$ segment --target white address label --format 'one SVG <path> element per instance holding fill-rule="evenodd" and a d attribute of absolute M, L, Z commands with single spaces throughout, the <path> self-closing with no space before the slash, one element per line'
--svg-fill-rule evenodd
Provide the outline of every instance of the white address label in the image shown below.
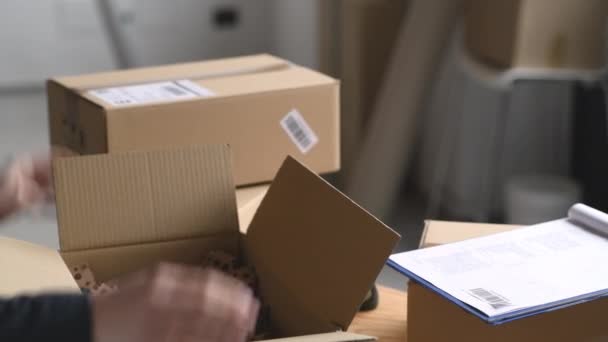
<path fill-rule="evenodd" d="M 113 106 L 119 107 L 124 106 L 165 102 L 169 102 L 185 100 L 202 97 L 208 97 L 216 95 L 212 91 L 197 84 L 189 80 L 181 80 L 177 81 L 171 81 L 150 83 L 135 85 L 97 89 L 88 91 L 88 94 L 92 95 Z"/>
<path fill-rule="evenodd" d="M 318 137 L 298 111 L 294 109 L 283 118 L 280 123 L 286 133 L 303 154 L 308 153 L 319 141 Z"/>

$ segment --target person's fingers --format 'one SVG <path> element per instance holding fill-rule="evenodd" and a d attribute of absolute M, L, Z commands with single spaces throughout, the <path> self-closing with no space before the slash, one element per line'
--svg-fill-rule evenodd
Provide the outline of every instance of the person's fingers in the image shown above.
<path fill-rule="evenodd" d="M 119 277 L 113 281 L 120 289 L 127 290 L 135 289 L 139 291 L 144 288 L 157 288 L 163 285 L 166 279 L 173 279 L 183 266 L 166 262 L 162 262 L 158 264 L 133 273 L 127 274 Z"/>
<path fill-rule="evenodd" d="M 225 340 L 236 341 L 243 341 L 254 329 L 259 305 L 249 288 L 237 280 L 215 271 L 203 271 L 197 268 L 189 270 L 188 274 L 178 282 L 179 290 L 174 302 L 178 314 L 175 317 L 177 323 L 187 336 L 198 336 L 207 340 L 221 341 Z"/>
<path fill-rule="evenodd" d="M 221 335 L 217 337 L 216 341 L 223 342 L 245 342 L 250 337 L 250 333 L 243 330 L 235 329 L 230 329 L 230 327 L 226 327 L 223 331 Z"/>
<path fill-rule="evenodd" d="M 244 341 L 250 336 L 250 332 L 236 328 L 232 321 L 224 317 L 219 317 L 211 315 L 203 317 L 189 317 L 189 319 L 179 319 L 176 317 L 172 320 L 170 336 L 172 340 L 185 340 L 212 341 L 228 341 L 232 342 L 239 341 Z"/>
<path fill-rule="evenodd" d="M 224 322 L 218 317 L 211 315 L 201 316 L 192 317 L 188 320 L 181 322 L 179 326 L 181 337 L 195 338 L 201 341 L 218 341 L 224 332 L 225 328 Z"/>
<path fill-rule="evenodd" d="M 259 308 L 259 302 L 255 298 L 251 289 L 239 280 L 221 275 L 216 283 L 218 286 L 222 286 L 223 291 L 211 290 L 212 297 L 215 298 L 214 311 L 215 315 L 219 315 L 224 327 L 221 331 L 225 332 L 219 337 L 224 337 L 228 331 L 228 340 L 244 341 L 247 336 L 254 332 Z"/>
<path fill-rule="evenodd" d="M 34 179 L 34 162 L 32 158 L 24 157 L 15 162 L 10 171 L 9 182 L 11 182 L 10 186 L 14 187 L 17 204 L 19 208 L 24 208 L 44 199 L 45 195 L 44 191 L 39 186 Z"/>
<path fill-rule="evenodd" d="M 147 269 L 141 270 L 136 272 L 124 275 L 119 277 L 114 280 L 115 284 L 124 292 L 133 289 L 141 289 L 150 281 L 153 270 L 151 267 Z"/>
<path fill-rule="evenodd" d="M 42 155 L 38 156 L 33 156 L 31 160 L 32 160 L 32 179 L 41 189 L 48 190 L 51 188 L 51 159 L 49 155 Z"/>
<path fill-rule="evenodd" d="M 50 159 L 44 156 L 36 157 L 26 155 L 16 160 L 9 168 L 7 173 L 5 186 L 9 188 L 11 194 L 13 194 L 17 209 L 23 209 L 50 198 L 50 185 L 51 181 L 50 172 Z"/>
<path fill-rule="evenodd" d="M 257 323 L 260 309 L 260 303 L 258 299 L 254 298 L 253 297 L 252 304 L 250 307 L 250 312 L 248 313 L 249 323 L 247 327 L 247 333 L 251 335 L 255 334 L 255 331 L 257 327 Z"/>

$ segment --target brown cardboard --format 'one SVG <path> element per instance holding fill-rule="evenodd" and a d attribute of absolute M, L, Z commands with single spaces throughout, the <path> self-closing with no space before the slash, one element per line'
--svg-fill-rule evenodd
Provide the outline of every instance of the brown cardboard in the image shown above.
<path fill-rule="evenodd" d="M 608 327 L 605 320 L 605 313 L 608 308 L 608 299 L 601 299 L 538 315 L 495 326 L 489 324 L 474 316 L 432 291 L 411 281 L 408 287 L 408 310 L 407 341 L 412 342 L 437 341 L 466 341 L 477 342 L 494 341 L 498 342 L 517 341 L 527 342 L 546 341 L 606 341 L 608 337 Z M 515 229 L 518 226 L 462 223 L 433 221 L 427 221 L 421 246 L 429 246 L 460 241 Z"/>
<path fill-rule="evenodd" d="M 321 24 L 321 33 L 324 45 L 320 52 L 333 53 L 328 63 L 334 63 L 331 75 L 336 75 L 343 81 L 341 90 L 342 104 L 342 137 L 343 147 L 342 151 L 343 179 L 347 179 L 350 166 L 354 164 L 371 119 L 378 94 L 382 87 L 402 21 L 406 13 L 408 1 L 404 0 L 344 0 L 340 1 L 329 1 L 320 17 L 325 20 Z"/>
<path fill-rule="evenodd" d="M 429 247 L 456 242 L 479 237 L 503 232 L 518 228 L 519 226 L 512 225 L 490 224 L 486 224 L 467 222 L 455 222 L 426 220 L 419 246 L 421 248 Z"/>
<path fill-rule="evenodd" d="M 412 282 L 408 288 L 408 323 L 407 328 L 408 342 L 445 341 L 459 341 L 482 342 L 490 341 L 499 342 L 515 341 L 522 342 L 553 341 L 577 341 L 596 342 L 608 340 L 608 328 L 606 321 L 605 313 L 608 308 L 608 298 L 601 299 L 499 325 L 493 326 L 466 312 L 447 300 L 433 292 L 417 284 Z"/>
<path fill-rule="evenodd" d="M 245 234 L 256 212 L 268 190 L 269 185 L 259 185 L 255 186 L 237 189 L 236 194 L 240 231 Z"/>
<path fill-rule="evenodd" d="M 153 242 L 172 241 L 224 233 L 238 233 L 234 188 L 230 171 L 230 158 L 228 145 L 193 147 L 175 150 L 110 155 L 97 155 L 58 159 L 53 164 L 61 251 L 65 252 L 87 249 L 112 247 Z"/>
<path fill-rule="evenodd" d="M 490 0 L 467 0 L 467 10 L 465 40 L 469 52 L 483 62 L 497 68 L 525 67 L 580 69 L 600 69 L 606 64 L 605 48 L 606 44 L 606 35 L 605 24 L 608 13 L 608 2 L 601 0 Z"/>
<path fill-rule="evenodd" d="M 339 82 L 319 73 L 268 55 L 257 55 L 237 58 L 103 73 L 72 77 L 55 78 L 47 83 L 51 145 L 67 146 L 81 154 L 153 150 L 170 147 L 181 147 L 200 144 L 230 144 L 233 150 L 234 176 L 237 186 L 270 181 L 288 154 L 310 166 L 317 173 L 327 173 L 339 170 Z M 188 79 L 211 91 L 216 95 L 188 100 L 135 105 L 123 107 L 113 106 L 87 93 L 87 90 L 181 79 Z M 279 122 L 294 109 L 298 111 L 317 136 L 319 141 L 309 152 L 303 153 L 290 138 Z"/>
<path fill-rule="evenodd" d="M 333 332 L 347 329 L 358 308 L 397 240 L 398 235 L 363 210 L 293 158 L 288 158 L 280 169 L 252 222 L 247 233 L 239 238 L 234 187 L 230 179 L 229 148 L 224 145 L 191 147 L 173 150 L 121 153 L 59 159 L 54 162 L 61 253 L 67 266 L 89 263 L 99 281 L 105 281 L 163 260 L 199 265 L 206 252 L 219 249 L 236 253 L 240 246 L 246 247 L 240 251 L 257 271 L 262 298 L 269 304 L 273 327 L 278 336 L 292 336 Z"/>
<path fill-rule="evenodd" d="M 396 234 L 320 178 L 315 176 L 292 158 L 288 158 L 279 172 L 250 225 L 246 238 L 248 257 L 255 266 L 261 281 L 261 293 L 273 309 L 276 319 L 277 328 L 283 335 L 298 335 L 307 333 L 302 322 L 304 317 L 314 318 L 315 328 L 324 331 L 347 330 L 362 301 L 391 251 L 387 247 L 396 243 Z M 272 283 L 264 282 L 265 278 L 273 279 Z"/>
<path fill-rule="evenodd" d="M 51 249 L 21 241 L 0 237 L 0 272 L 2 279 L 0 282 L 0 298 L 24 294 L 37 294 L 43 292 L 78 292 L 79 290 L 75 281 L 57 252 Z"/>

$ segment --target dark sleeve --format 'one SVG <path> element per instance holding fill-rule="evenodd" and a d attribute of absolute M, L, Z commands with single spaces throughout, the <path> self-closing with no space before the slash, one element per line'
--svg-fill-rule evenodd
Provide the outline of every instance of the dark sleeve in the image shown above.
<path fill-rule="evenodd" d="M 64 342 L 91 342 L 92 329 L 90 305 L 88 297 L 81 295 L 45 295 L 30 297 L 18 297 L 4 300 L 0 298 L 0 341 L 23 342 L 53 341 Z"/>

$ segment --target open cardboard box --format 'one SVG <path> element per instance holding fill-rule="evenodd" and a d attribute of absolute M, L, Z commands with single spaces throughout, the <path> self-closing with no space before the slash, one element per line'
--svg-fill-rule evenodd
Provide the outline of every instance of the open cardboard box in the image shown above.
<path fill-rule="evenodd" d="M 270 308 L 272 333 L 278 337 L 287 337 L 326 333 L 331 335 L 315 336 L 314 341 L 354 341 L 371 339 L 345 333 L 399 236 L 294 159 L 290 157 L 284 162 L 255 215 L 246 234 L 239 233 L 234 187 L 230 165 L 230 150 L 225 144 L 148 152 L 136 152 L 62 158 L 53 162 L 62 263 L 56 253 L 27 244 L 13 248 L 33 264 L 50 257 L 44 273 L 39 274 L 40 280 L 46 279 L 47 289 L 74 287 L 67 267 L 88 263 L 101 283 L 161 261 L 168 261 L 198 265 L 209 251 L 219 249 L 244 258 L 256 270 L 261 297 Z M 13 260 L 13 274 L 18 275 L 25 269 Z"/>
<path fill-rule="evenodd" d="M 75 281 L 70 274 L 65 272 L 64 262 L 60 255 L 54 250 L 26 242 L 0 236 L 0 274 L 10 274 L 10 277 L 4 277 L 0 283 L 0 297 L 11 297 L 23 293 L 33 294 L 48 291 L 79 291 Z M 237 189 L 236 194 L 240 231 L 245 234 L 255 213 L 268 190 L 269 185 L 264 184 Z M 16 271 L 16 266 L 28 271 Z M 14 264 L 14 260 L 19 260 L 18 266 Z"/>
<path fill-rule="evenodd" d="M 462 309 L 448 300 L 425 287 L 411 281 L 408 287 L 408 307 L 407 342 L 441 341 L 502 342 L 516 341 L 523 342 L 552 341 L 582 341 L 591 342 L 608 341 L 608 327 L 605 314 L 608 309 L 608 299 L 600 299 L 524 318 L 498 325 L 489 324 Z M 421 247 L 430 247 L 445 243 L 450 243 L 516 229 L 520 226 L 436 221 L 427 221 L 421 243 Z"/>
<path fill-rule="evenodd" d="M 81 154 L 111 153 L 133 151 L 147 151 L 165 148 L 209 144 L 228 144 L 232 147 L 235 183 L 239 186 L 271 181 L 285 158 L 290 155 L 320 174 L 338 171 L 340 167 L 340 134 L 339 81 L 315 71 L 269 55 L 255 55 L 233 58 L 54 78 L 47 83 L 50 136 L 52 146 L 65 146 Z"/>

